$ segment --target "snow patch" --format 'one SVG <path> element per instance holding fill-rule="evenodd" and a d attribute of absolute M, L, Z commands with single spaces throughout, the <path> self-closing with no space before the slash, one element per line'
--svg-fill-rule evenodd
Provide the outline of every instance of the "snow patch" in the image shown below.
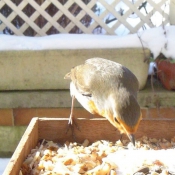
<path fill-rule="evenodd" d="M 105 35 L 81 34 L 58 34 L 40 37 L 15 36 L 11 35 L 7 35 L 1 34 L 0 37 L 0 51 L 9 50 L 39 50 L 60 49 L 92 49 L 115 48 L 134 48 L 138 47 L 141 48 L 143 43 L 144 47 L 149 49 L 153 54 L 155 59 L 160 53 L 164 54 L 164 55 L 169 58 L 175 59 L 175 51 L 174 47 L 175 43 L 175 26 L 168 26 L 164 27 L 159 27 L 150 29 L 140 32 L 136 34 L 130 34 L 125 36 Z"/>

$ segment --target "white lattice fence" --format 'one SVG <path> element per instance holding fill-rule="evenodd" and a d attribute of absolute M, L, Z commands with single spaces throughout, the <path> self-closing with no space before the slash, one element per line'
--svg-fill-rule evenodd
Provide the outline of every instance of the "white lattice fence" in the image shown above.
<path fill-rule="evenodd" d="M 151 28 L 155 26 L 163 25 L 167 25 L 169 22 L 169 0 L 139 0 L 135 1 L 125 0 L 60 0 L 62 1 L 54 0 L 17 0 L 13 1 L 9 0 L 0 0 L 0 31 L 4 31 L 6 33 L 14 33 L 15 35 L 19 35 L 42 36 L 50 34 L 59 33 L 94 33 L 115 34 L 119 34 L 119 31 L 125 30 L 126 33 L 134 33 L 145 28 Z"/>

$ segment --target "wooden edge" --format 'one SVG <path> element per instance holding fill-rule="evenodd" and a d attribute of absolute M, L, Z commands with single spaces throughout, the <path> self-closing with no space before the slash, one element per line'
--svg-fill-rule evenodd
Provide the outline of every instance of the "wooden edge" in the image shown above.
<path fill-rule="evenodd" d="M 55 118 L 41 117 L 43 118 L 38 118 L 39 123 L 43 121 L 69 121 L 69 118 L 65 117 L 61 118 Z M 99 121 L 109 121 L 105 118 L 100 117 L 90 118 L 76 118 L 75 116 L 76 120 L 81 120 L 94 121 L 98 120 Z"/>
<path fill-rule="evenodd" d="M 73 124 L 74 123 L 76 124 L 72 126 L 74 127 L 73 128 L 68 126 L 68 118 L 43 118 L 39 118 L 38 127 L 39 135 L 39 139 L 43 139 L 50 140 L 58 142 L 62 144 L 66 142 L 67 141 L 75 141 L 79 143 L 81 143 L 86 139 L 87 139 L 91 142 L 93 142 L 97 140 L 102 140 L 106 139 L 107 140 L 116 139 L 120 137 L 118 132 L 116 132 L 116 128 L 115 128 L 104 118 L 89 118 L 91 119 L 85 118 L 74 118 Z M 78 130 L 77 128 L 76 126 L 78 126 Z"/>
<path fill-rule="evenodd" d="M 44 139 L 48 140 L 57 141 L 61 143 L 65 143 L 65 141 L 76 141 L 80 143 L 87 139 L 91 142 L 98 140 L 104 140 L 115 141 L 120 138 L 120 134 L 118 130 L 110 124 L 108 120 L 104 118 L 95 118 L 91 119 L 83 118 L 77 118 L 75 121 L 79 128 L 79 129 L 74 128 L 74 137 L 72 137 L 72 133 L 70 129 L 66 134 L 66 132 L 68 125 L 68 118 L 39 118 L 35 117 L 37 118 L 33 118 L 24 134 L 15 151 L 12 157 L 3 174 L 4 175 L 18 175 L 22 164 L 25 159 L 30 152 L 32 148 L 36 146 L 39 139 Z M 142 120 L 139 126 L 138 130 L 136 134 L 136 139 L 143 136 L 147 136 L 153 138 L 162 138 L 169 139 L 175 136 L 175 120 L 160 120 L 154 119 L 152 120 Z M 126 136 L 123 137 L 127 138 Z"/>
<path fill-rule="evenodd" d="M 31 150 L 31 148 L 35 147 L 38 141 L 38 118 L 36 117 L 31 120 L 31 121 L 18 145 L 7 166 L 4 172 L 3 171 L 3 175 L 18 175 L 21 167 L 22 163 L 30 152 Z"/>
<path fill-rule="evenodd" d="M 110 124 L 108 120 L 104 118 L 95 118 L 91 119 L 83 118 L 77 118 L 75 121 L 79 128 L 79 130 L 74 126 L 73 134 L 74 138 L 72 136 L 71 128 L 66 134 L 66 131 L 68 127 L 68 118 L 39 118 L 39 124 L 38 129 L 39 133 L 39 139 L 43 139 L 57 141 L 61 143 L 63 143 L 68 140 L 69 141 L 73 141 L 82 142 L 86 139 L 89 139 L 90 142 L 94 142 L 96 140 L 105 140 L 115 141 L 119 139 L 120 139 L 120 134 L 118 130 Z M 140 123 L 138 130 L 135 135 L 136 139 L 141 138 L 139 137 L 147 136 L 151 138 L 164 138 L 169 140 L 175 136 L 175 120 L 161 120 L 153 119 L 151 120 L 142 120 Z M 124 135 L 124 139 L 128 137 Z"/>

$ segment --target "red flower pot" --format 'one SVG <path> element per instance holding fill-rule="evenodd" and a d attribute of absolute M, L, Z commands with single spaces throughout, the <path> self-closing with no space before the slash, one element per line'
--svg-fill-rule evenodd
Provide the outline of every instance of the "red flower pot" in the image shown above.
<path fill-rule="evenodd" d="M 158 77 L 162 83 L 164 87 L 168 90 L 175 90 L 175 63 L 172 63 L 168 60 L 158 60 L 160 59 L 156 60 L 157 68 L 157 73 Z"/>

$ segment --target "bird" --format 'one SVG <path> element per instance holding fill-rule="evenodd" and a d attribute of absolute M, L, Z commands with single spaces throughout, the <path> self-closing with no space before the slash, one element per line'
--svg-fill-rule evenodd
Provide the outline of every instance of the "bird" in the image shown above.
<path fill-rule="evenodd" d="M 116 62 L 112 61 L 108 59 L 95 57 L 86 60 L 84 64 L 78 65 L 72 68 L 69 73 L 65 75 L 64 79 L 70 79 L 70 94 L 72 98 L 71 110 L 68 124 L 72 124 L 73 116 L 74 103 L 75 99 L 88 111 L 92 114 L 96 114 L 106 118 L 111 124 L 119 130 L 121 135 L 126 134 L 135 147 L 135 134 L 138 128 L 142 116 L 140 107 L 137 101 L 137 94 L 139 90 L 139 83 L 136 77 L 129 69 L 122 65 Z"/>

